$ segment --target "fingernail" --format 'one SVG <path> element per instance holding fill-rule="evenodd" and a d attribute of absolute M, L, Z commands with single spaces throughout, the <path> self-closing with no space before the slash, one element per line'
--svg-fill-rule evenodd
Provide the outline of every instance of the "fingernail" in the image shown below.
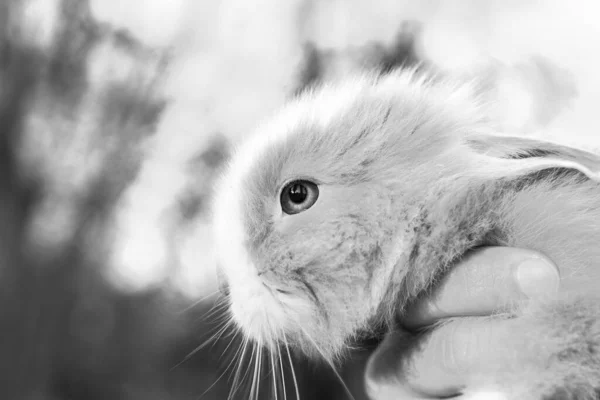
<path fill-rule="evenodd" d="M 530 258 L 522 262 L 517 268 L 516 275 L 517 281 L 523 293 L 530 298 L 541 297 L 550 294 L 558 292 L 560 282 L 560 278 L 558 270 L 550 261 L 543 258 Z"/>

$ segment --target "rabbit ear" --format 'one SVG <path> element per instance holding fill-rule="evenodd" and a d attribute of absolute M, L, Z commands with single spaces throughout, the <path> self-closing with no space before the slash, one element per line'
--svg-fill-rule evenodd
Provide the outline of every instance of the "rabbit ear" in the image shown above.
<path fill-rule="evenodd" d="M 594 181 L 600 181 L 600 155 L 558 144 L 531 139 L 517 137 L 486 135 L 471 136 L 467 140 L 467 144 L 471 150 L 484 157 L 482 161 L 488 164 L 486 170 L 496 177 L 502 177 L 527 174 L 550 168 L 561 168 L 578 170 Z M 489 164 L 490 158 L 495 159 L 493 163 Z"/>

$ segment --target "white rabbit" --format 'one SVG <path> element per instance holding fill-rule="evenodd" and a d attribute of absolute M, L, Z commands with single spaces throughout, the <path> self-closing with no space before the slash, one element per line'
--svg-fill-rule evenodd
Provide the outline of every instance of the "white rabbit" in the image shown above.
<path fill-rule="evenodd" d="M 330 361 L 338 360 L 356 336 L 385 325 L 391 330 L 406 303 L 433 287 L 459 257 L 479 245 L 503 245 L 540 250 L 560 266 L 562 277 L 561 292 L 554 298 L 529 306 L 518 320 L 520 325 L 499 345 L 518 348 L 522 355 L 535 350 L 535 357 L 493 363 L 480 377 L 482 385 L 498 385 L 510 393 L 526 394 L 532 398 L 591 398 L 600 385 L 600 312 L 599 297 L 600 271 L 600 157 L 583 151 L 524 138 L 500 136 L 476 84 L 417 74 L 411 71 L 396 71 L 385 76 L 363 75 L 305 93 L 259 127 L 256 133 L 236 151 L 217 189 L 214 205 L 214 232 L 220 266 L 229 286 L 230 313 L 245 337 L 273 352 L 282 344 Z"/>

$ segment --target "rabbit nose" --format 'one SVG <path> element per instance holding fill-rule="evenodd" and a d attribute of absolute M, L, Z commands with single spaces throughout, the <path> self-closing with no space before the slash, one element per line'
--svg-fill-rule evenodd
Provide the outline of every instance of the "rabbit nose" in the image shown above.
<path fill-rule="evenodd" d="M 221 294 L 225 296 L 228 295 L 229 291 L 228 288 L 228 284 L 224 273 L 220 265 L 217 265 L 216 271 L 217 273 L 217 278 L 218 288 Z"/>

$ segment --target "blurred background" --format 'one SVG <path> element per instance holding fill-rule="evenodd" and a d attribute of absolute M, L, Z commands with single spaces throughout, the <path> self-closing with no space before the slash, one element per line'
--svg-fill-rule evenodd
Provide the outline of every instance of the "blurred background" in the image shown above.
<path fill-rule="evenodd" d="M 498 111 L 507 133 L 519 132 L 589 148 L 600 148 L 596 120 L 600 98 L 598 9 L 596 1 L 539 1 L 269 0 L 0 0 L 0 345 L 0 399 L 96 399 L 151 400 L 226 399 L 232 388 L 231 370 L 247 361 L 234 359 L 237 337 L 226 334 L 202 347 L 217 331 L 225 309 L 219 307 L 210 229 L 210 191 L 231 150 L 259 122 L 304 88 L 364 68 L 384 72 L 399 66 L 419 65 L 452 74 L 487 74 L 497 87 Z M 293 358 L 301 395 L 305 399 L 349 398 L 329 367 Z M 364 399 L 361 373 L 368 351 L 357 351 L 339 371 L 356 398 Z M 233 398 L 249 398 L 244 384 Z M 259 398 L 272 398 L 269 383 Z M 286 365 L 286 382 L 292 382 Z"/>

